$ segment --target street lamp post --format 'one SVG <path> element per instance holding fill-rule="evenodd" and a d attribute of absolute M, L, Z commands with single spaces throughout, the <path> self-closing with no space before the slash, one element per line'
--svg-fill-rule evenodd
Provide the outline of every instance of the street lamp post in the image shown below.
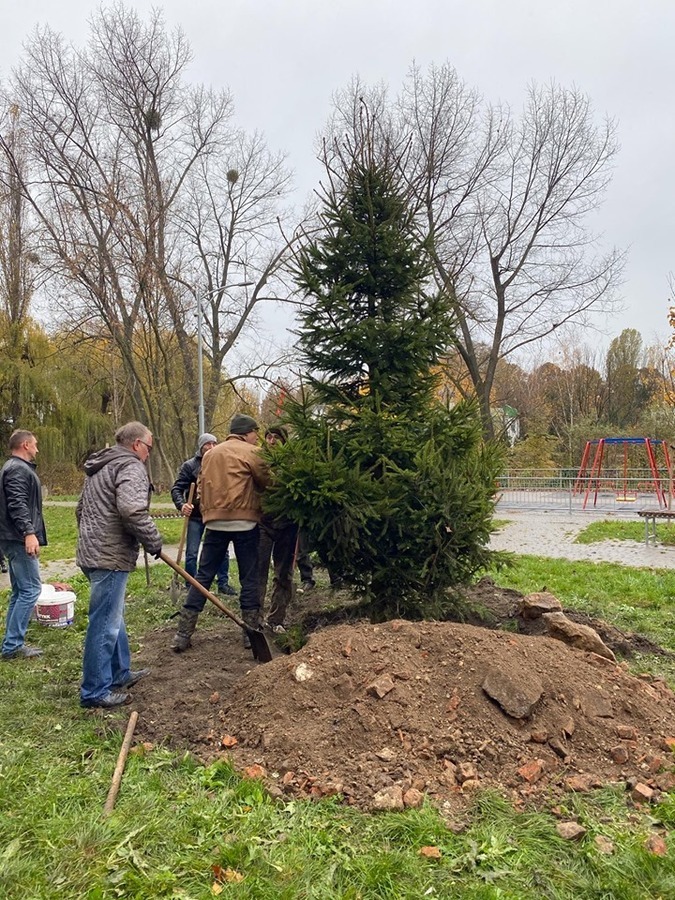
<path fill-rule="evenodd" d="M 199 435 L 205 434 L 204 380 L 203 375 L 203 334 L 202 330 L 203 322 L 203 316 L 202 303 L 210 297 L 225 291 L 226 287 L 221 287 L 210 291 L 200 296 L 197 305 L 197 342 L 198 364 L 198 421 Z M 252 285 L 256 282 L 244 282 L 236 284 L 230 285 L 227 287 L 247 287 Z"/>
<path fill-rule="evenodd" d="M 208 294 L 198 299 L 197 314 L 197 340 L 198 362 L 198 394 L 199 398 L 198 405 L 198 422 L 199 436 L 205 433 L 204 385 L 203 380 L 203 361 L 202 308 L 202 301 L 211 295 Z"/>

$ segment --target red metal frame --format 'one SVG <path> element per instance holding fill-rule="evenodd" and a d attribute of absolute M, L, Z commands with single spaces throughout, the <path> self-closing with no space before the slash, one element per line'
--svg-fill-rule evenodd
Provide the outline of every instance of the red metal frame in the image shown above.
<path fill-rule="evenodd" d="M 655 448 L 660 444 L 663 449 L 666 466 L 670 472 L 670 458 L 667 442 L 648 438 L 601 438 L 586 442 L 574 487 L 574 494 L 581 493 L 584 481 L 586 485 L 583 506 L 585 510 L 590 493 L 594 492 L 593 506 L 597 503 L 603 459 L 606 444 L 615 444 L 624 446 L 624 500 L 626 496 L 627 468 L 627 449 L 629 444 L 644 444 L 652 477 L 652 487 L 656 495 L 660 507 L 667 507 L 666 495 L 664 490 L 656 456 Z M 597 444 L 590 470 L 586 475 L 592 444 Z"/>

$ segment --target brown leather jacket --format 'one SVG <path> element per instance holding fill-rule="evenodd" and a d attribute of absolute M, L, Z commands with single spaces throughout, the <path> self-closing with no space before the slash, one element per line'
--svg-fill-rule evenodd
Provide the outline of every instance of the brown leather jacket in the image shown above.
<path fill-rule="evenodd" d="M 249 443 L 240 435 L 229 435 L 224 442 L 217 445 L 204 456 L 197 484 L 197 490 L 204 524 L 217 520 L 242 520 L 259 522 L 261 515 L 260 495 L 269 483 L 269 469 L 260 457 L 258 447 Z"/>

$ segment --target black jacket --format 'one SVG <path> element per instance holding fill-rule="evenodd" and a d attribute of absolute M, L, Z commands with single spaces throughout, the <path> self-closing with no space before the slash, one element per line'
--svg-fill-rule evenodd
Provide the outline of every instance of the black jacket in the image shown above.
<path fill-rule="evenodd" d="M 24 541 L 27 535 L 34 534 L 42 546 L 47 544 L 46 530 L 42 510 L 42 499 L 41 486 L 34 462 L 28 462 L 17 456 L 11 456 L 0 470 L 0 540 Z"/>
<path fill-rule="evenodd" d="M 196 483 L 201 467 L 202 461 L 202 456 L 198 454 L 182 463 L 177 476 L 171 490 L 171 496 L 176 508 L 180 511 L 183 505 L 187 502 L 190 486 L 191 484 Z M 197 497 L 195 492 L 193 499 L 194 508 L 190 518 L 201 521 L 201 513 Z"/>

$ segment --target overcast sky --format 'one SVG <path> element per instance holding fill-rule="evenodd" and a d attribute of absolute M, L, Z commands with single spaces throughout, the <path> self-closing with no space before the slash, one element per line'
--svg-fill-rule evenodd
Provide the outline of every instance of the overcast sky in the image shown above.
<path fill-rule="evenodd" d="M 504 101 L 519 110 L 528 83 L 554 80 L 565 86 L 575 86 L 591 96 L 599 121 L 606 115 L 617 120 L 621 150 L 606 201 L 598 220 L 607 244 L 630 249 L 623 294 L 625 310 L 600 326 L 606 333 L 603 344 L 629 326 L 639 329 L 646 343 L 667 338 L 668 274 L 675 269 L 675 198 L 673 188 L 675 117 L 675 2 L 671 0 L 557 0 L 556 4 L 534 0 L 391 0 L 195 0 L 167 0 L 157 3 L 138 0 L 127 4 L 144 14 L 154 6 L 163 10 L 168 27 L 181 26 L 195 51 L 190 79 L 233 91 L 238 125 L 264 132 L 272 149 L 286 151 L 300 190 L 307 193 L 320 176 L 313 154 L 314 139 L 329 114 L 331 95 L 357 74 L 366 82 L 386 82 L 396 94 L 413 60 L 422 65 L 449 62 L 467 83 L 478 88 L 489 102 Z M 100 5 L 90 0 L 27 0 L 11 5 L 5 0 L 0 38 L 0 76 L 4 78 L 20 56 L 22 42 L 38 23 L 47 23 L 77 45 L 87 37 L 89 15 Z M 588 334 L 588 343 L 596 343 L 597 335 Z"/>

